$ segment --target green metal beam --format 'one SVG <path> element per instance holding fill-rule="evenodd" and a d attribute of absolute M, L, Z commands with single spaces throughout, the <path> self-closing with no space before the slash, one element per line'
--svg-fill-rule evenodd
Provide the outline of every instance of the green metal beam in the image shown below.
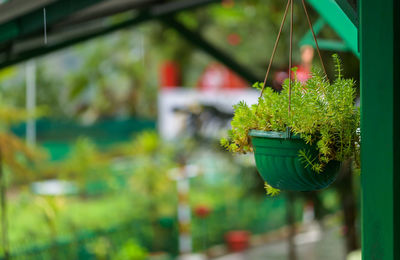
<path fill-rule="evenodd" d="M 357 28 L 346 14 L 339 6 L 334 0 L 306 0 L 320 15 L 339 36 L 346 44 L 351 49 L 353 53 L 357 54 L 359 53 L 358 46 L 358 30 Z"/>
<path fill-rule="evenodd" d="M 134 18 L 124 22 L 111 26 L 105 28 L 101 30 L 66 40 L 56 44 L 49 45 L 45 45 L 40 48 L 38 48 L 31 50 L 25 51 L 16 55 L 5 61 L 0 64 L 0 69 L 29 59 L 47 54 L 70 46 L 75 44 L 89 40 L 96 37 L 102 36 L 109 33 L 125 28 L 139 24 L 146 21 L 150 19 L 150 15 L 143 13 Z"/>
<path fill-rule="evenodd" d="M 344 42 L 333 40 L 318 39 L 318 44 L 320 49 L 331 51 L 341 51 L 339 52 L 351 51 L 350 49 Z M 315 45 L 314 42 L 311 42 L 311 44 Z"/>
<path fill-rule="evenodd" d="M 0 63 L 0 69 L 29 59 L 35 57 L 47 54 L 90 39 L 114 32 L 118 30 L 130 27 L 158 18 L 165 16 L 169 16 L 181 11 L 187 10 L 222 1 L 220 0 L 194 0 L 192 1 L 178 1 L 155 6 L 144 11 L 132 18 L 119 23 L 108 26 L 97 31 L 65 40 L 59 43 L 44 45 L 34 49 L 21 52 Z"/>
<path fill-rule="evenodd" d="M 336 51 L 351 51 L 349 47 L 343 42 L 334 40 L 331 40 L 321 39 L 319 37 L 318 42 L 319 48 L 323 50 Z M 299 42 L 299 46 L 307 45 L 311 45 L 315 47 L 315 43 L 311 30 L 308 30 L 308 31 Z M 318 34 L 326 24 L 326 22 L 321 18 L 320 18 L 313 24 L 313 29 L 316 35 L 318 35 Z"/>
<path fill-rule="evenodd" d="M 0 25 L 0 43 L 12 40 L 17 37 L 23 36 L 41 29 L 44 28 L 43 8 L 24 15 L 8 22 L 4 24 Z M 57 1 L 46 6 L 46 22 L 48 26 L 73 13 L 105 0 L 82 0 L 78 1 L 68 0 L 60 0 L 62 1 Z"/>
<path fill-rule="evenodd" d="M 358 29 L 359 26 L 359 22 L 358 15 L 356 11 L 349 3 L 347 0 L 335 0 L 335 1 L 337 4 L 350 20 Z"/>
<path fill-rule="evenodd" d="M 381 2 L 374 0 L 361 0 L 360 5 L 360 39 L 361 61 L 361 129 L 362 139 L 361 156 L 362 172 L 361 176 L 362 188 L 362 256 L 364 260 L 378 259 L 383 260 L 400 260 L 400 111 L 400 92 L 399 85 L 400 79 L 399 68 L 399 29 L 400 25 L 399 0 L 388 0 Z"/>
<path fill-rule="evenodd" d="M 192 1 L 188 6 L 188 2 L 183 6 L 179 6 L 178 9 L 170 7 L 178 7 L 167 4 L 153 8 L 141 13 L 133 18 L 125 21 L 85 35 L 66 40 L 60 43 L 52 45 L 46 45 L 34 50 L 22 52 L 6 61 L 0 64 L 0 68 L 2 68 L 31 58 L 49 53 L 69 46 L 81 42 L 125 28 L 137 25 L 144 22 L 157 18 L 167 17 L 179 11 L 211 3 L 218 2 L 215 0 L 200 0 Z M 163 18 L 164 23 L 168 21 L 168 24 L 177 30 L 185 39 L 199 47 L 206 52 L 250 82 L 260 81 L 262 79 L 256 76 L 249 70 L 239 64 L 234 60 L 217 48 L 213 46 L 200 36 L 186 28 L 185 26 L 174 20 L 170 19 L 164 20 Z"/>
<path fill-rule="evenodd" d="M 172 28 L 190 43 L 197 47 L 201 49 L 231 69 L 246 80 L 251 83 L 261 81 L 262 77 L 259 77 L 238 63 L 227 54 L 218 48 L 214 46 L 197 33 L 192 31 L 172 17 L 166 17 L 162 19 L 164 23 Z"/>
<path fill-rule="evenodd" d="M 309 29 L 299 42 L 299 46 L 308 45 L 313 44 L 311 45 L 315 45 L 312 33 L 310 29 Z M 319 33 L 326 24 L 326 23 L 321 17 L 313 24 L 313 28 L 315 35 L 318 35 Z"/>

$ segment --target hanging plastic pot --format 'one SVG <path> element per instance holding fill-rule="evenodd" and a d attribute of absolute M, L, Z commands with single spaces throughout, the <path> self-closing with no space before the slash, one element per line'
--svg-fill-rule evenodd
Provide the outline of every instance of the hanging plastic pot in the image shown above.
<path fill-rule="evenodd" d="M 299 150 L 304 150 L 313 157 L 318 156 L 318 151 L 315 146 L 311 146 L 298 136 L 294 135 L 289 137 L 286 132 L 279 132 L 251 130 L 249 134 L 251 136 L 257 168 L 263 179 L 270 185 L 275 188 L 283 190 L 302 191 L 310 191 L 323 189 L 331 184 L 335 180 L 340 167 L 340 162 L 336 161 L 329 162 L 324 168 L 323 172 L 318 173 L 312 170 L 311 167 L 302 161 L 299 155 Z"/>

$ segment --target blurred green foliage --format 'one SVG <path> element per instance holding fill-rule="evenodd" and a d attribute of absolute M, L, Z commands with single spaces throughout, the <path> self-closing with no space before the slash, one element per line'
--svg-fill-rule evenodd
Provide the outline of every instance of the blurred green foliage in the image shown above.
<path fill-rule="evenodd" d="M 112 184 L 112 177 L 109 173 L 108 167 L 110 158 L 105 154 L 100 152 L 96 146 L 89 138 L 81 137 L 76 141 L 71 150 L 68 157 L 64 160 L 60 162 L 57 162 L 58 166 L 58 172 L 55 174 L 58 178 L 75 181 L 78 185 L 80 189 L 86 189 L 91 183 L 102 182 Z"/>
<path fill-rule="evenodd" d="M 119 251 L 112 258 L 112 259 L 119 260 L 143 260 L 147 259 L 147 254 L 148 256 L 147 250 L 138 245 L 137 242 L 132 239 L 130 239 L 124 244 L 123 245 Z"/>
<path fill-rule="evenodd" d="M 164 142 L 155 132 L 143 132 L 125 144 L 119 145 L 108 151 L 101 151 L 88 139 L 79 139 L 72 150 L 68 160 L 54 167 L 60 172 L 69 172 L 63 178 L 76 183 L 81 187 L 98 178 L 109 188 L 98 194 L 83 193 L 67 196 L 39 196 L 20 188 L 15 197 L 10 200 L 10 241 L 12 254 L 19 254 L 37 247 L 51 258 L 57 251 L 65 257 L 77 254 L 79 247 L 84 246 L 86 254 L 96 255 L 96 259 L 119 259 L 128 255 L 132 257 L 144 257 L 147 251 L 165 251 L 176 254 L 177 246 L 177 195 L 174 181 L 169 178 L 169 172 L 178 165 L 176 161 L 179 145 Z M 252 182 L 242 177 L 246 175 L 257 175 L 247 167 L 233 161 L 229 154 L 215 151 L 211 154 L 207 150 L 197 147 L 186 160 L 187 163 L 197 162 L 201 169 L 201 174 L 191 179 L 190 204 L 193 210 L 199 205 L 205 205 L 211 209 L 210 215 L 205 219 L 197 217 L 193 212 L 192 228 L 195 251 L 224 242 L 224 234 L 231 229 L 245 229 L 257 234 L 270 231 L 285 225 L 286 203 L 284 197 L 265 199 L 262 186 L 255 186 Z M 333 207 L 338 206 L 333 194 L 327 194 L 326 205 Z M 300 221 L 302 214 L 302 199 L 296 202 L 296 218 Z M 75 238 L 86 237 L 85 232 L 89 232 L 91 239 L 74 244 Z M 103 171 L 109 177 L 102 179 L 101 175 L 92 174 L 97 170 Z M 121 176 L 123 181 L 115 186 L 114 176 Z M 260 193 L 254 192 L 255 187 L 260 189 Z"/>
<path fill-rule="evenodd" d="M 34 118 L 42 114 L 42 109 L 38 109 L 34 111 L 28 112 L 23 108 L 20 108 L 14 105 L 8 100 L 6 100 L 0 93 L 0 163 L 2 168 L 2 172 L 5 176 L 6 182 L 11 184 L 26 183 L 27 181 L 35 179 L 34 174 L 38 167 L 38 163 L 43 161 L 46 157 L 46 153 L 38 147 L 32 144 L 28 144 L 23 140 L 12 133 L 10 128 L 14 124 L 22 122 L 22 121 Z"/>

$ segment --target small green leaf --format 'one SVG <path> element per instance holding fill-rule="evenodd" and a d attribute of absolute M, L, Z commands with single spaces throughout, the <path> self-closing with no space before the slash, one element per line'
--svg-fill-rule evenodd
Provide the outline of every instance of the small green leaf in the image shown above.
<path fill-rule="evenodd" d="M 266 192 L 266 194 L 269 196 L 273 197 L 279 195 L 281 191 L 280 190 L 275 188 L 271 186 L 270 186 L 266 181 L 264 185 Z"/>

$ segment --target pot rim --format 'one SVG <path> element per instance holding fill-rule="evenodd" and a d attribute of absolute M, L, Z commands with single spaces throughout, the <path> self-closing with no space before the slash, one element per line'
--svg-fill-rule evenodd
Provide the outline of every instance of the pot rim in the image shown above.
<path fill-rule="evenodd" d="M 257 137 L 275 139 L 301 139 L 300 135 L 295 134 L 291 134 L 291 135 L 287 132 L 268 131 L 258 130 L 250 130 L 249 132 L 249 136 L 253 137 Z"/>

